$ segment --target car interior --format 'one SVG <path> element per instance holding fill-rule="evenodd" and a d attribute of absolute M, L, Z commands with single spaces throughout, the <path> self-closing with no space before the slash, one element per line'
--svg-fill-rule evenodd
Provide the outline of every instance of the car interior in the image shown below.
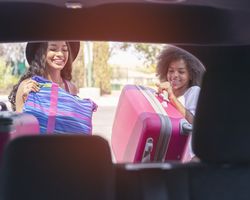
<path fill-rule="evenodd" d="M 250 8 L 248 0 L 105 0 L 101 1 L 95 0 L 64 1 L 54 0 L 0 0 L 0 43 L 58 40 L 80 41 L 105 41 L 153 43 L 174 45 L 187 51 L 199 59 L 206 69 L 203 79 L 192 134 L 192 143 L 193 151 L 201 161 L 188 163 L 170 162 L 138 163 L 113 163 L 111 155 L 111 148 L 106 140 L 98 136 L 65 136 L 52 135 L 20 137 L 10 142 L 6 147 L 1 161 L 0 192 L 0 198 L 4 200 L 33 199 L 133 199 L 208 200 L 220 199 L 227 200 L 233 199 L 246 200 L 250 197 L 249 187 L 250 173 L 250 152 L 248 148 L 250 141 L 250 134 L 248 125 L 250 109 L 249 81 L 250 71 L 250 27 L 248 23 L 250 16 Z"/>

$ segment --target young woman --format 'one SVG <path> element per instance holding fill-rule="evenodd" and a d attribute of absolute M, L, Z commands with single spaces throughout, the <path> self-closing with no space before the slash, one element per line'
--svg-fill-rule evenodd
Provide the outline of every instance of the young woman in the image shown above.
<path fill-rule="evenodd" d="M 23 112 L 34 115 L 38 120 L 41 134 L 51 133 L 62 134 L 66 133 L 77 134 L 92 134 L 92 115 L 98 106 L 90 99 L 82 99 L 77 96 L 78 91 L 75 85 L 71 81 L 72 63 L 75 59 L 79 51 L 80 43 L 78 42 L 52 41 L 47 42 L 28 43 L 26 49 L 26 57 L 30 66 L 25 74 L 22 76 L 17 85 L 15 85 L 9 97 L 10 102 L 12 103 L 13 109 L 19 112 Z"/>
<path fill-rule="evenodd" d="M 25 101 L 28 95 L 31 91 L 35 92 L 39 92 L 39 84 L 35 81 L 30 78 L 37 75 L 56 83 L 62 88 L 71 94 L 76 95 L 78 91 L 75 85 L 71 82 L 72 76 L 72 63 L 76 57 L 79 51 L 80 43 L 78 42 L 52 41 L 48 42 L 28 43 L 26 47 L 26 57 L 28 62 L 30 66 L 25 74 L 21 77 L 19 81 L 13 88 L 9 96 L 9 101 L 11 102 L 13 110 L 18 112 L 22 112 Z"/>

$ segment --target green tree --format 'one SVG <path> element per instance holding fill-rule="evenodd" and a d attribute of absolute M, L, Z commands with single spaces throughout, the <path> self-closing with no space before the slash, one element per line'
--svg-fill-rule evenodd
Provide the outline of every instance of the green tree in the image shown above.
<path fill-rule="evenodd" d="M 11 73 L 15 76 L 20 76 L 26 71 L 25 56 L 25 49 L 26 43 L 2 43 L 4 44 L 0 44 L 0 56 L 6 61 L 6 65 L 12 68 Z"/>
<path fill-rule="evenodd" d="M 81 88 L 85 86 L 84 84 L 85 82 L 84 63 L 84 44 L 82 41 L 80 44 L 80 49 L 77 57 L 73 64 L 72 75 L 72 80 L 75 84 L 78 87 L 76 88 Z"/>
<path fill-rule="evenodd" d="M 17 83 L 19 79 L 19 76 L 23 74 L 26 69 L 25 62 L 25 58 L 24 51 L 26 43 L 4 43 L 0 44 L 0 78 L 1 76 L 0 83 L 0 93 L 5 94 L 9 94 L 10 90 L 12 89 L 13 85 Z"/>
<path fill-rule="evenodd" d="M 1 57 L 0 58 L 0 78 L 1 76 L 0 83 L 0 93 L 3 94 L 9 94 L 10 90 L 12 89 L 13 85 L 17 83 L 19 78 L 17 76 L 13 76 L 11 72 L 12 72 L 10 67 L 6 64 L 6 62 L 5 58 Z"/>
<path fill-rule="evenodd" d="M 162 44 L 158 44 L 140 43 L 121 43 L 119 48 L 125 51 L 129 49 L 131 50 L 129 51 L 134 51 L 138 58 L 142 60 L 144 60 L 143 61 L 147 68 L 151 68 L 150 72 L 155 70 L 156 63 L 156 59 L 163 47 L 163 45 Z"/>
<path fill-rule="evenodd" d="M 109 48 L 109 43 L 107 42 L 94 42 L 93 45 L 93 82 L 95 87 L 99 87 L 101 92 L 101 95 L 106 94 L 110 94 L 111 92 L 111 76 L 112 72 L 110 67 L 108 64 L 108 60 L 110 55 Z"/>

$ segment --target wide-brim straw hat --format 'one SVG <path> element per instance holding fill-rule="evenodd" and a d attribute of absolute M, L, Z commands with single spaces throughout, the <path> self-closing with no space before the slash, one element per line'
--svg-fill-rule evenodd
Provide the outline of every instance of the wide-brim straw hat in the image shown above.
<path fill-rule="evenodd" d="M 26 48 L 26 58 L 29 64 L 31 64 L 32 60 L 33 60 L 36 53 L 40 45 L 44 43 L 45 42 L 28 42 Z M 71 56 L 72 62 L 74 61 L 78 54 L 80 47 L 80 42 L 75 42 L 76 41 L 72 42 L 67 42 L 67 43 L 69 46 L 69 56 Z"/>

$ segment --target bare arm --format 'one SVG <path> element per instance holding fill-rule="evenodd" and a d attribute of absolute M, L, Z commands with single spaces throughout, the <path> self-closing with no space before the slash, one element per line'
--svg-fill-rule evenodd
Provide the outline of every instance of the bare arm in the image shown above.
<path fill-rule="evenodd" d="M 188 122 L 192 124 L 194 119 L 194 117 L 192 113 L 184 107 L 180 101 L 177 98 L 174 94 L 172 90 L 171 84 L 167 81 L 162 83 L 157 84 L 159 94 L 160 92 L 161 94 L 164 90 L 167 91 L 169 100 L 170 100 L 170 103 L 174 105 L 177 110 L 183 115 Z"/>
<path fill-rule="evenodd" d="M 174 105 L 179 112 L 184 116 L 187 121 L 191 124 L 193 123 L 194 117 L 192 113 L 184 107 L 176 97 L 177 96 L 173 96 L 169 97 L 170 102 Z"/>

